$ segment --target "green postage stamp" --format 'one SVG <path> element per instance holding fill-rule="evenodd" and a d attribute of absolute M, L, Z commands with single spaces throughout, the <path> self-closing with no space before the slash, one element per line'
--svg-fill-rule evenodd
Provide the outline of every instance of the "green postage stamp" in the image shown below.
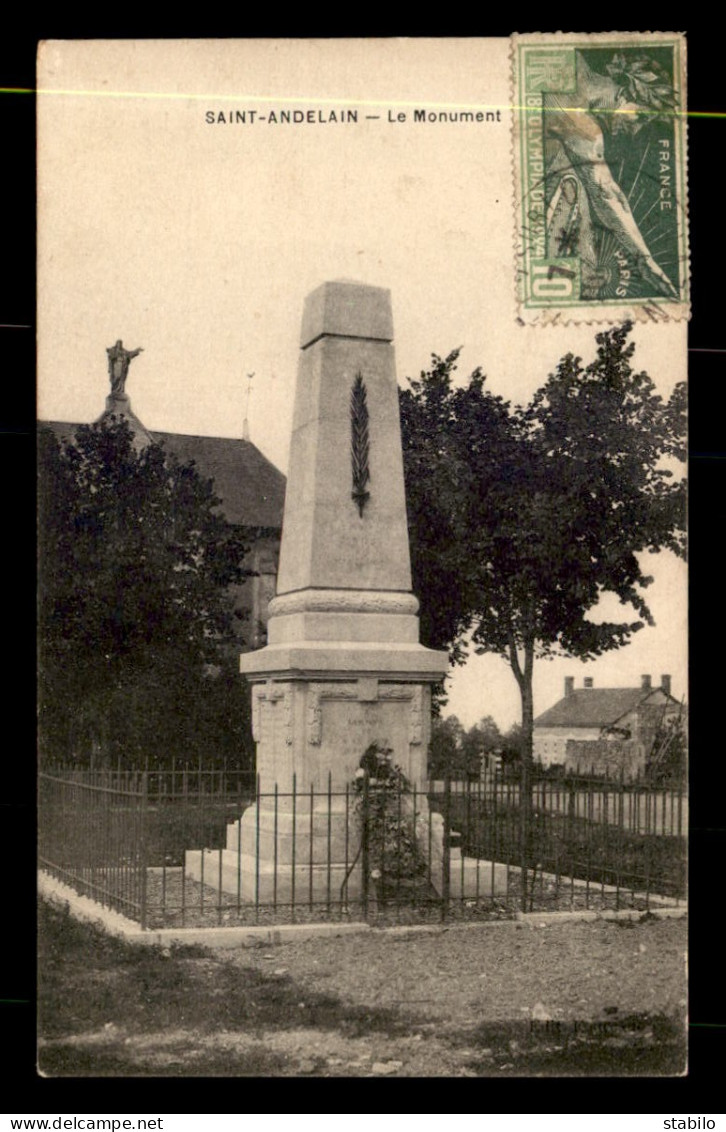
<path fill-rule="evenodd" d="M 514 107 L 514 145 L 519 315 L 524 322 L 546 324 L 555 321 L 618 321 L 624 318 L 657 320 L 688 317 L 685 74 L 685 39 L 681 34 L 625 33 L 596 35 L 526 35 L 513 37 Z"/>

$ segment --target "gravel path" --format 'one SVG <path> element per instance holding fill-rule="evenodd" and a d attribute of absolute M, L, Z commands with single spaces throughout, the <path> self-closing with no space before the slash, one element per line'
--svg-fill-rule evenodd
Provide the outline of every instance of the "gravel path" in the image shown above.
<path fill-rule="evenodd" d="M 481 926 L 444 928 L 431 933 L 370 932 L 357 936 L 313 939 L 230 953 L 241 966 L 285 973 L 310 990 L 333 994 L 359 1006 L 397 1008 L 425 1019 L 466 1026 L 487 1022 L 528 1019 L 538 1002 L 554 1020 L 573 1021 L 644 1012 L 683 1016 L 686 1003 L 685 920 L 652 920 L 642 923 L 606 921 L 550 924 L 503 922 Z"/>

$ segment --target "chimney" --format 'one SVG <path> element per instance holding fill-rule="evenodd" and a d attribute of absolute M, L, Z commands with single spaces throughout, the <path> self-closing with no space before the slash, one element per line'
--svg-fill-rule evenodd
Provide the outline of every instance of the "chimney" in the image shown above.
<path fill-rule="evenodd" d="M 594 685 L 594 679 L 591 677 L 585 677 L 583 683 L 584 689 L 592 689 Z"/>
<path fill-rule="evenodd" d="M 565 677 L 564 686 L 564 693 L 565 697 L 572 695 L 574 690 L 574 677 L 569 676 Z"/>
<path fill-rule="evenodd" d="M 671 694 L 671 675 L 661 675 L 661 687 L 664 692 L 669 695 Z"/>
<path fill-rule="evenodd" d="M 642 690 L 646 691 L 651 689 L 651 676 L 646 674 L 641 676 L 641 686 Z"/>

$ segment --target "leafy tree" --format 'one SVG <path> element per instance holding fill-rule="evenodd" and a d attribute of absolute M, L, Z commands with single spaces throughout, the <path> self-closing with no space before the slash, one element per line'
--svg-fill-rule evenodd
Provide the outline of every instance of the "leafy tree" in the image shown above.
<path fill-rule="evenodd" d="M 482 755 L 490 754 L 501 749 L 502 738 L 498 726 L 490 715 L 485 717 L 466 731 L 456 715 L 451 715 L 444 718 L 435 717 L 432 723 L 432 734 L 429 755 L 429 772 L 432 778 L 444 778 L 447 774 L 457 780 L 480 776 Z"/>
<path fill-rule="evenodd" d="M 569 353 L 526 407 L 514 407 L 489 391 L 479 368 L 461 388 L 452 383 L 459 350 L 442 359 L 434 355 L 432 367 L 400 395 L 414 588 L 422 600 L 422 638 L 431 647 L 449 647 L 453 662 L 463 662 L 469 641 L 477 650 L 498 653 L 510 665 L 521 695 L 523 767 L 532 764 L 532 681 L 535 658 L 558 654 L 587 660 L 625 644 L 651 617 L 643 592 L 653 579 L 644 572 L 639 554 L 665 549 L 684 555 L 684 484 L 673 472 L 685 457 L 685 391 L 679 384 L 667 402 L 657 394 L 650 376 L 631 367 L 634 345 L 628 342 L 630 323 L 596 335 L 597 357 L 588 365 Z M 606 591 L 635 609 L 638 620 L 599 623 L 588 616 Z"/>
<path fill-rule="evenodd" d="M 457 779 L 462 773 L 462 760 L 461 749 L 465 731 L 457 716 L 452 715 L 445 718 L 434 718 L 432 725 L 432 731 L 429 752 L 429 775 L 433 778 L 442 778 L 448 774 Z"/>
<path fill-rule="evenodd" d="M 520 723 L 514 723 L 502 737 L 502 759 L 503 765 L 515 766 L 521 764 L 523 755 L 524 743 L 523 730 Z"/>
<path fill-rule="evenodd" d="M 50 430 L 41 432 L 39 446 L 39 625 L 41 740 L 44 755 L 88 757 L 89 749 L 107 760 L 119 754 L 129 763 L 150 757 L 155 762 L 219 750 L 220 730 L 212 717 L 232 721 L 231 733 L 244 729 L 245 695 L 231 679 L 232 610 L 228 587 L 247 576 L 242 564 L 246 549 L 241 533 L 220 515 L 211 482 L 200 477 L 193 464 L 182 464 L 156 444 L 138 450 L 126 421 L 114 418 L 77 429 L 74 443 L 60 445 Z"/>
<path fill-rule="evenodd" d="M 454 389 L 451 379 L 460 350 L 455 350 L 444 359 L 433 355 L 431 372 L 422 372 L 418 381 L 410 380 L 410 390 L 399 391 L 406 494 L 414 592 L 421 598 L 420 622 L 422 642 L 433 648 L 448 648 L 452 662 L 462 665 L 467 657 L 465 638 L 471 623 L 472 585 L 471 554 L 465 546 L 468 534 L 464 529 L 463 493 L 471 488 L 471 475 L 465 459 L 468 435 L 478 446 L 484 441 L 481 455 L 487 455 L 486 441 L 500 442 L 509 426 L 508 404 L 484 390 L 484 378 L 479 369 L 473 372 L 465 389 Z M 495 483 L 496 457 L 491 458 L 491 482 Z"/>
<path fill-rule="evenodd" d="M 686 780 L 688 763 L 688 736 L 686 722 L 682 712 L 665 719 L 655 733 L 645 768 L 647 779 L 656 785 L 682 787 Z"/>
<path fill-rule="evenodd" d="M 482 756 L 500 752 L 502 745 L 502 737 L 499 729 L 492 716 L 488 715 L 472 726 L 463 737 L 462 750 L 468 773 L 480 773 Z"/>

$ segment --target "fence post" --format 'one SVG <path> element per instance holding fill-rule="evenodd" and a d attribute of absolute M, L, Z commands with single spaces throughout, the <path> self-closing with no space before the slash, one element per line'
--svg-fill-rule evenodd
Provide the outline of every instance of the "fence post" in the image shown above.
<path fill-rule="evenodd" d="M 273 830 L 273 908 L 276 912 L 277 906 L 278 866 L 278 784 L 275 780 L 274 789 L 274 807 Z"/>
<path fill-rule="evenodd" d="M 255 923 L 259 922 L 260 894 L 260 816 L 261 794 L 261 785 L 260 774 L 257 772 L 255 787 Z M 293 886 L 294 884 L 294 856 L 293 858 Z M 238 834 L 241 840 L 241 826 Z M 295 836 L 293 828 L 293 841 Z"/>
<path fill-rule="evenodd" d="M 350 787 L 348 782 L 346 782 L 345 789 L 345 829 L 344 833 L 345 843 L 345 864 L 344 881 L 340 889 L 340 914 L 342 920 L 343 912 L 348 910 L 348 906 L 349 852 L 350 824 Z"/>
<path fill-rule="evenodd" d="M 369 805 L 369 774 L 366 768 L 363 779 L 361 835 L 362 889 L 363 913 L 366 919 L 368 915 L 369 897 L 369 822 L 370 818 Z"/>
<path fill-rule="evenodd" d="M 311 780 L 310 786 L 309 807 L 309 907 L 312 912 L 314 903 L 314 807 L 315 803 L 314 784 Z"/>
<path fill-rule="evenodd" d="M 624 839 L 625 773 L 624 764 L 620 770 L 618 785 L 616 836 L 616 910 L 620 910 L 622 871 L 623 873 L 622 862 Z"/>
<path fill-rule="evenodd" d="M 326 906 L 327 913 L 330 914 L 331 910 L 331 896 L 332 876 L 331 872 L 332 866 L 331 858 L 332 842 L 332 773 L 329 769 L 328 775 L 327 790 L 327 827 L 326 860 L 327 864 L 326 877 L 326 893 L 327 897 Z"/>
<path fill-rule="evenodd" d="M 419 849 L 417 837 L 417 787 L 415 778 L 412 785 L 412 850 L 414 857 L 414 863 L 417 863 L 419 856 Z M 417 866 L 414 875 L 415 877 L 418 871 Z"/>
<path fill-rule="evenodd" d="M 444 922 L 448 917 L 450 893 L 450 853 L 451 815 L 451 777 L 447 769 L 444 782 L 444 813 L 442 873 L 441 898 L 441 918 Z"/>
<path fill-rule="evenodd" d="M 141 905 L 140 924 L 142 931 L 146 930 L 148 921 L 147 914 L 147 831 L 148 809 L 148 770 L 142 773 L 141 806 L 141 823 L 140 852 L 141 886 L 140 901 Z"/>
<path fill-rule="evenodd" d="M 295 921 L 296 868 L 297 860 L 296 848 L 297 834 L 297 778 L 296 773 L 293 773 L 292 780 L 292 818 L 291 827 L 292 833 L 291 856 L 291 917 L 293 923 Z"/>
<path fill-rule="evenodd" d="M 519 788 L 520 798 L 520 867 L 522 894 L 521 892 L 522 912 L 527 912 L 527 896 L 528 874 L 527 856 L 529 836 L 531 797 L 531 786 L 529 761 L 526 753 L 521 762 L 520 784 Z"/>
<path fill-rule="evenodd" d="M 395 903 L 397 914 L 400 907 L 401 857 L 402 831 L 401 832 L 402 816 L 402 798 L 403 784 L 399 779 L 397 782 L 397 802 L 396 825 L 396 871 L 395 894 Z"/>

